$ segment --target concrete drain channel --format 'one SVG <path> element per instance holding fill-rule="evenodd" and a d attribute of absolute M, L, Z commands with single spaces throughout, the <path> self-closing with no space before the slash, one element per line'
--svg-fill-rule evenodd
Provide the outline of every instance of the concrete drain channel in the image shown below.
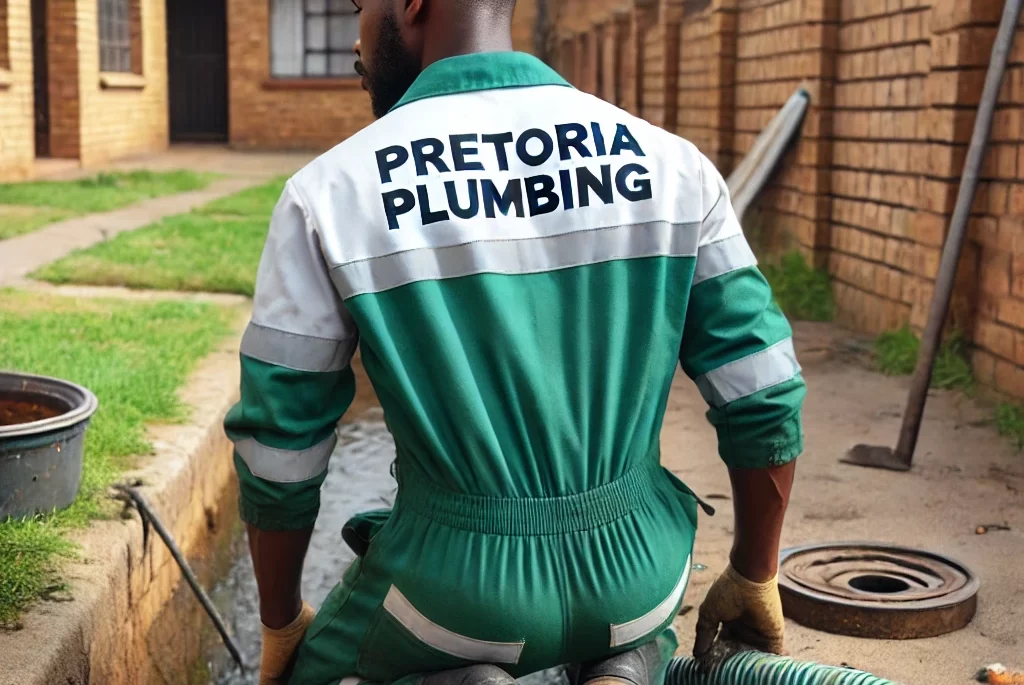
<path fill-rule="evenodd" d="M 979 581 L 964 565 L 939 554 L 896 546 L 873 543 L 847 543 L 843 544 L 823 544 L 787 549 L 782 554 L 779 579 L 785 615 L 807 627 L 836 634 L 879 639 L 912 639 L 938 636 L 961 629 L 969 623 L 975 614 Z"/>

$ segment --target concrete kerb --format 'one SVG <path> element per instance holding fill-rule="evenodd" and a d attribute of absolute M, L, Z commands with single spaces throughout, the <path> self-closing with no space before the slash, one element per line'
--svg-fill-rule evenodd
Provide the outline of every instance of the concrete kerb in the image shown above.
<path fill-rule="evenodd" d="M 172 643 L 178 655 L 200 653 L 200 632 L 195 621 L 182 621 L 166 608 L 183 585 L 181 574 L 163 543 L 152 533 L 145 542 L 140 518 L 132 511 L 128 520 L 98 521 L 72 539 L 81 546 L 80 559 L 65 566 L 65 576 L 70 586 L 70 601 L 40 601 L 24 615 L 21 631 L 0 631 L 0 685 L 37 685 L 102 683 L 112 685 L 127 683 L 186 682 L 185 673 L 192 665 L 182 657 L 178 674 L 155 674 L 150 652 Z M 206 557 L 229 536 L 236 503 L 231 493 L 235 486 L 230 444 L 222 430 L 222 418 L 237 396 L 239 380 L 237 353 L 242 326 L 241 315 L 232 335 L 201 363 L 181 392 L 182 400 L 193 408 L 192 419 L 188 424 L 152 426 L 148 433 L 155 450 L 142 467 L 125 475 L 125 479 L 140 479 L 144 484 L 141 490 L 189 559 Z"/>

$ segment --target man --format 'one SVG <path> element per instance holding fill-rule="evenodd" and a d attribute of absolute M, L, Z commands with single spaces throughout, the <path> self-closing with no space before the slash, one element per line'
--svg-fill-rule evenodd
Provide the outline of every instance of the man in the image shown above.
<path fill-rule="evenodd" d="M 537 59 L 511 51 L 510 25 L 515 0 L 359 0 L 362 76 L 379 121 L 317 159 L 290 180 L 275 211 L 258 276 L 252 321 L 242 342 L 242 398 L 227 418 L 265 624 L 261 683 L 510 683 L 511 677 L 570 663 L 577 682 L 660 683 L 676 643 L 670 627 L 687 586 L 697 515 L 697 496 L 659 465 L 659 433 L 677 360 L 706 397 L 734 487 L 736 526 L 732 563 L 702 606 L 695 652 L 706 655 L 718 634 L 780 652 L 783 626 L 775 578 L 780 531 L 802 438 L 799 412 L 805 392 L 786 321 L 775 305 L 738 224 L 722 176 L 692 145 L 573 88 Z M 393 511 L 356 517 L 342 533 L 360 556 L 316 615 L 300 598 L 300 575 L 338 422 L 354 397 L 352 360 L 357 344 L 396 443 L 398 492 Z"/>

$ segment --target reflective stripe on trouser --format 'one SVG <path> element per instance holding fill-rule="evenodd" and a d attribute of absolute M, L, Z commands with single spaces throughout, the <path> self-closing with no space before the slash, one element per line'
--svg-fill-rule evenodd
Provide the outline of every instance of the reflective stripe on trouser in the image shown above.
<path fill-rule="evenodd" d="M 655 463 L 638 467 L 616 481 L 581 495 L 538 499 L 495 499 L 460 495 L 436 488 L 399 467 L 400 490 L 394 510 L 373 536 L 365 556 L 353 563 L 321 608 L 300 650 L 291 685 L 335 685 L 340 682 L 411 683 L 422 674 L 480 663 L 494 663 L 516 677 L 566 663 L 593 661 L 656 639 L 673 621 L 687 584 L 696 524 L 696 503 L 692 495 Z"/>

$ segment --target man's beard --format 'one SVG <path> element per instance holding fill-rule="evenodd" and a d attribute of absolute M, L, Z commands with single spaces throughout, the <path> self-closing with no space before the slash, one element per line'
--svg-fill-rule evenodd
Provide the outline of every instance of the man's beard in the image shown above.
<path fill-rule="evenodd" d="M 401 40 L 399 26 L 393 13 L 388 12 L 383 17 L 373 56 L 373 71 L 366 74 L 373 113 L 376 118 L 381 118 L 391 110 L 405 94 L 419 75 L 421 68 L 419 61 L 410 53 Z"/>

